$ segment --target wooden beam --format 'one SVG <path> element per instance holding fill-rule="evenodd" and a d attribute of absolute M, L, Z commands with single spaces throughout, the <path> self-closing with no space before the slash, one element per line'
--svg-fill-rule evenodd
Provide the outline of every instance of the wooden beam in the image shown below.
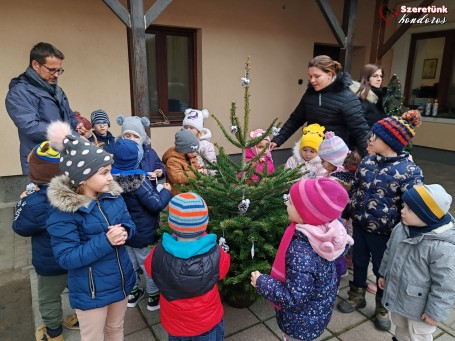
<path fill-rule="evenodd" d="M 104 0 L 104 2 L 125 25 L 129 28 L 131 28 L 131 25 L 130 14 L 118 0 Z"/>
<path fill-rule="evenodd" d="M 383 45 L 379 48 L 378 55 L 379 58 L 382 58 L 384 55 L 396 42 L 411 26 L 413 24 L 401 24 L 399 28 L 395 31 Z M 426 7 L 430 5 L 435 1 L 433 0 L 423 0 L 421 4 L 417 7 Z M 406 18 L 411 19 L 419 17 L 422 13 L 412 13 Z"/>
<path fill-rule="evenodd" d="M 317 3 L 324 17 L 336 39 L 340 47 L 345 47 L 346 38 L 345 34 L 342 29 L 338 21 L 327 0 L 316 0 Z"/>
<path fill-rule="evenodd" d="M 371 45 L 369 63 L 378 65 L 381 63 L 381 59 L 378 56 L 378 52 L 384 41 L 385 25 L 385 21 L 380 18 L 380 12 L 382 8 L 388 5 L 388 0 L 376 0 L 376 4 L 375 13 L 373 20 L 373 29 L 371 41 Z"/>
<path fill-rule="evenodd" d="M 143 0 L 128 0 L 128 8 L 130 9 L 131 27 L 128 41 L 129 46 L 131 69 L 131 76 L 133 92 L 132 101 L 133 111 L 134 115 L 150 117 L 149 100 L 147 64 L 145 37 L 144 16 Z"/>
<path fill-rule="evenodd" d="M 149 8 L 149 9 L 145 15 L 145 29 L 161 14 L 172 1 L 173 0 L 157 0 L 151 8 Z"/>
<path fill-rule="evenodd" d="M 354 32 L 357 10 L 357 0 L 345 0 L 344 4 L 342 30 L 346 33 L 346 39 L 344 47 L 341 50 L 340 57 L 340 61 L 344 68 L 345 72 L 351 73 L 352 66 L 353 46 Z"/>

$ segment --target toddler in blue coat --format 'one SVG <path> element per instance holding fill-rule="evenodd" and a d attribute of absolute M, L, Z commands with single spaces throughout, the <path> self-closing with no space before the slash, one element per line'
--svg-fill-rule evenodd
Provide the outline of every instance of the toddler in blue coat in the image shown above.
<path fill-rule="evenodd" d="M 313 340 L 321 335 L 330 320 L 337 293 L 337 279 L 336 268 L 334 260 L 344 252 L 347 244 L 353 244 L 353 240 L 348 234 L 338 218 L 348 202 L 348 193 L 337 181 L 327 178 L 301 180 L 292 186 L 287 204 L 287 210 L 291 224 L 286 229 L 279 246 L 272 269 L 271 275 L 265 275 L 257 271 L 251 272 L 251 283 L 260 295 L 269 300 L 276 309 L 276 317 L 279 328 L 283 331 L 283 339 L 287 341 L 294 340 Z"/>
<path fill-rule="evenodd" d="M 47 193 L 48 184 L 53 177 L 61 174 L 59 167 L 60 153 L 51 147 L 49 141 L 44 141 L 36 146 L 28 156 L 29 178 L 33 187 L 21 195 L 21 199 L 16 206 L 16 211 L 12 227 L 15 232 L 24 237 L 31 237 L 32 245 L 32 263 L 37 274 L 38 292 L 38 301 L 39 309 L 43 322 L 37 329 L 35 333 L 36 340 L 63 341 L 62 321 L 64 326 L 70 329 L 78 329 L 78 322 L 75 314 L 63 318 L 61 294 L 67 286 L 68 279 L 67 271 L 57 264 L 51 248 L 51 238 L 46 228 L 46 222 L 50 209 Z"/>
<path fill-rule="evenodd" d="M 124 318 L 127 307 L 127 298 L 135 283 L 135 274 L 125 246 L 126 240 L 134 236 L 136 230 L 121 194 L 122 190 L 110 173 L 113 161 L 111 155 L 104 150 L 71 134 L 69 124 L 62 122 L 52 122 L 48 128 L 48 137 L 52 146 L 60 151 L 60 169 L 64 174 L 51 179 L 48 189 L 48 197 L 52 208 L 47 221 L 47 228 L 50 235 L 53 252 L 59 265 L 68 271 L 68 282 L 70 305 L 75 308 L 78 316 L 82 341 L 103 340 L 123 340 L 123 328 Z"/>

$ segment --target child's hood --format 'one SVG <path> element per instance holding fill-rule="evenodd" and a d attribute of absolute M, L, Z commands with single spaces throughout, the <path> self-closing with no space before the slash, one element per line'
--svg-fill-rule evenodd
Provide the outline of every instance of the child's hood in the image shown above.
<path fill-rule="evenodd" d="M 114 179 L 120 186 L 123 190 L 123 193 L 126 193 L 131 192 L 138 189 L 145 180 L 147 175 L 143 174 L 132 174 L 124 175 L 118 174 L 120 175 L 114 175 Z"/>
<path fill-rule="evenodd" d="M 300 163 L 304 161 L 301 155 L 300 150 L 300 141 L 297 141 L 294 146 L 292 150 L 293 155 L 297 160 Z"/>
<path fill-rule="evenodd" d="M 199 139 L 201 140 L 205 140 L 210 141 L 212 137 L 212 133 L 211 133 L 210 129 L 207 128 L 203 128 L 201 132 L 201 135 Z"/>
<path fill-rule="evenodd" d="M 216 245 L 216 240 L 217 236 L 214 234 L 207 234 L 193 241 L 177 241 L 176 237 L 171 235 L 167 233 L 163 233 L 163 240 L 162 244 L 164 249 L 169 253 L 178 258 L 187 259 L 199 255 L 207 253 L 211 249 Z"/>
<path fill-rule="evenodd" d="M 93 201 L 94 200 L 84 195 L 78 194 L 72 189 L 70 179 L 65 175 L 60 175 L 52 179 L 49 185 L 47 193 L 50 204 L 56 208 L 63 212 L 73 213 L 83 207 L 88 208 Z M 122 188 L 113 180 L 110 185 L 109 193 L 115 196 L 122 194 Z"/>

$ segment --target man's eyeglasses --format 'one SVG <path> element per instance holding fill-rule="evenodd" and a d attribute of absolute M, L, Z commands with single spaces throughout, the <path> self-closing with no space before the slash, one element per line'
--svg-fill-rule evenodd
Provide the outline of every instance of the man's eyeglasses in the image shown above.
<path fill-rule="evenodd" d="M 50 74 L 54 75 L 56 74 L 61 75 L 64 71 L 64 69 L 62 68 L 57 69 L 53 68 L 50 68 L 45 65 L 40 63 L 40 65 L 45 67 L 49 72 Z"/>

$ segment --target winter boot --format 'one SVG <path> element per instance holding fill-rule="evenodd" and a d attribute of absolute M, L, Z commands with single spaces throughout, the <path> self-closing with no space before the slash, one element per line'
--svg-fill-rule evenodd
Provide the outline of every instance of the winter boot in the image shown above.
<path fill-rule="evenodd" d="M 52 337 L 49 335 L 45 325 L 44 324 L 40 326 L 39 326 L 35 333 L 35 335 L 36 341 L 64 341 L 63 334 L 64 333 L 60 333 L 60 335 Z"/>
<path fill-rule="evenodd" d="M 350 313 L 357 309 L 365 308 L 366 302 L 365 298 L 366 288 L 360 288 L 354 285 L 351 280 L 349 283 L 348 299 L 341 301 L 337 306 L 340 311 L 344 313 Z"/>
<path fill-rule="evenodd" d="M 375 327 L 379 330 L 386 331 L 390 330 L 391 326 L 391 321 L 390 321 L 388 312 L 383 305 L 380 298 L 376 297 L 376 305 L 374 323 Z"/>

